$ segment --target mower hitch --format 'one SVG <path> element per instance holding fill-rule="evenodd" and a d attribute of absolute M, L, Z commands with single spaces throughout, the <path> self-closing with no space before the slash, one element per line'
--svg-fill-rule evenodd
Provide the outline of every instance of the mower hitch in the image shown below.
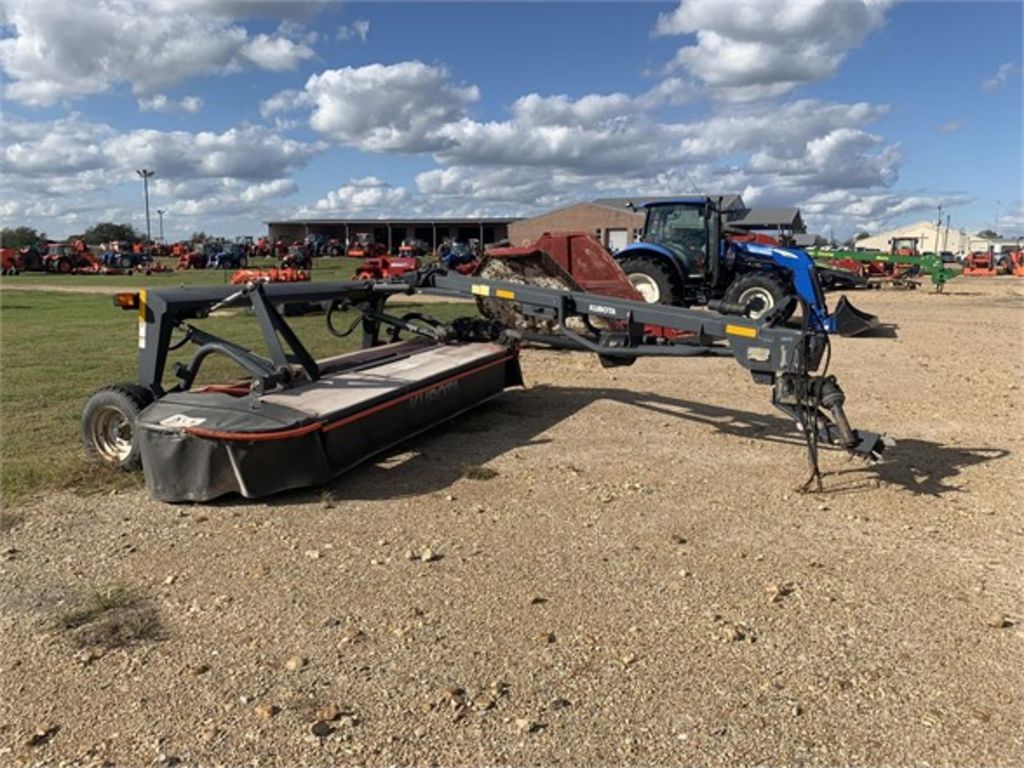
<path fill-rule="evenodd" d="M 885 450 L 895 446 L 895 442 L 885 435 L 853 429 L 844 411 L 845 395 L 834 376 L 811 376 L 796 374 L 784 374 L 777 378 L 772 397 L 773 405 L 796 421 L 799 428 L 806 436 L 829 445 L 841 447 L 854 456 L 875 461 L 880 460 Z"/>

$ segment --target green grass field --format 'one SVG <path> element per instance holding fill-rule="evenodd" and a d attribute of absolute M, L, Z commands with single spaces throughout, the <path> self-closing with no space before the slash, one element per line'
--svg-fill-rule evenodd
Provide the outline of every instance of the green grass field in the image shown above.
<path fill-rule="evenodd" d="M 56 292 L 41 286 L 39 290 L 0 291 L 0 460 L 2 464 L 2 496 L 6 504 L 47 489 L 74 487 L 96 490 L 140 483 L 140 477 L 104 471 L 86 463 L 81 443 L 79 419 L 83 405 L 92 392 L 107 384 L 136 380 L 137 328 L 136 313 L 116 310 L 109 295 Z M 288 320 L 316 358 L 354 348 L 359 342 L 358 331 L 344 340 L 329 335 L 322 314 Z M 255 322 L 241 309 L 196 323 L 206 330 L 249 345 L 256 351 L 263 349 Z M 444 320 L 475 311 L 470 304 L 431 304 L 427 306 L 403 305 L 401 311 L 421 310 Z M 212 359 L 199 376 L 204 382 L 229 380 L 238 377 L 238 370 L 226 360 Z M 92 280 L 113 278 L 51 276 L 45 279 L 80 285 Z M 163 285 L 154 278 L 137 278 L 139 288 Z M 207 284 L 204 273 L 187 273 L 191 284 Z M 189 348 L 177 352 L 171 361 L 188 359 Z M 325 276 L 334 271 L 334 279 L 342 279 L 340 270 L 316 270 Z M 20 281 L 25 275 L 2 278 Z M 343 317 L 335 325 L 344 326 Z"/>

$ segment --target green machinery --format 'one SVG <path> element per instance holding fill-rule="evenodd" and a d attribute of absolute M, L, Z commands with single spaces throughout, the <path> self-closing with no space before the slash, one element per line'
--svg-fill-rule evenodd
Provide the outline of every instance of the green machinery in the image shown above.
<path fill-rule="evenodd" d="M 868 279 L 869 283 L 877 285 L 886 283 L 902 287 L 918 287 L 914 278 L 928 275 L 937 292 L 941 293 L 946 282 L 959 275 L 959 271 L 947 268 L 939 255 L 931 253 L 919 254 L 916 249 L 916 238 L 905 238 L 915 241 L 904 246 L 902 240 L 893 242 L 893 247 L 890 253 L 863 251 L 829 251 L 809 248 L 807 252 L 817 263 L 828 267 L 846 269 Z"/>

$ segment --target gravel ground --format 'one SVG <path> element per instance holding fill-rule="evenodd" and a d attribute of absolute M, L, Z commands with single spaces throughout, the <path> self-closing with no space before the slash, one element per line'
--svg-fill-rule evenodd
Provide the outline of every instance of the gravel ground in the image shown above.
<path fill-rule="evenodd" d="M 729 359 L 651 360 L 609 373 L 588 356 L 528 351 L 523 363 L 530 385 L 323 488 L 257 502 L 175 507 L 150 501 L 143 492 L 82 496 L 62 492 L 7 510 L 0 562 L 3 646 L 0 692 L 0 764 L 230 764 L 606 764 L 1021 765 L 1024 761 L 1021 453 L 1024 280 L 954 280 L 945 295 L 889 291 L 855 294 L 854 303 L 898 326 L 899 338 L 837 339 L 833 357 L 854 426 L 888 432 L 900 443 L 887 462 L 873 467 L 826 453 L 826 493 L 802 495 L 793 490 L 806 478 L 804 448 L 758 387 Z"/>

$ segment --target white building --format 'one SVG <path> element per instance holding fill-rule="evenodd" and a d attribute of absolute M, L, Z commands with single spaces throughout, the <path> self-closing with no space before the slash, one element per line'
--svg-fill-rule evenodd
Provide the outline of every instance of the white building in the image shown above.
<path fill-rule="evenodd" d="M 983 238 L 972 235 L 963 229 L 948 228 L 944 225 L 937 228 L 936 221 L 920 221 L 864 238 L 856 242 L 856 248 L 886 252 L 890 250 L 891 240 L 898 238 L 919 237 L 918 248 L 919 252 L 940 252 L 947 251 L 960 255 L 972 252 L 993 250 L 998 253 L 1006 246 L 1016 246 L 1017 240 L 1000 240 Z"/>

